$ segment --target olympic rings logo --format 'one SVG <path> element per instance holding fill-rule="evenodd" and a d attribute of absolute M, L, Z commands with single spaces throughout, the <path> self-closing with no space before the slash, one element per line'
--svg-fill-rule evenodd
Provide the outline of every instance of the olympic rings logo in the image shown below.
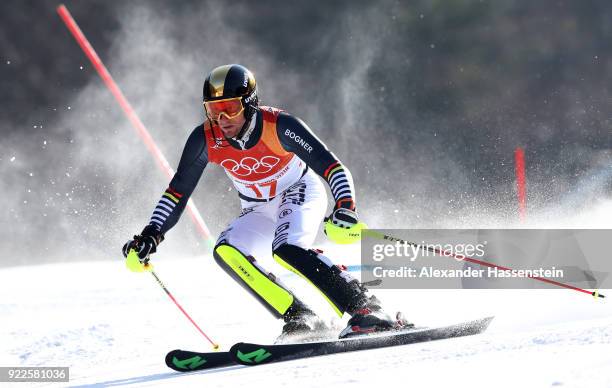
<path fill-rule="evenodd" d="M 219 164 L 234 175 L 239 176 L 248 176 L 254 173 L 261 174 L 270 172 L 280 161 L 280 158 L 272 156 L 263 156 L 260 161 L 252 157 L 245 157 L 239 162 L 232 159 L 225 159 Z"/>

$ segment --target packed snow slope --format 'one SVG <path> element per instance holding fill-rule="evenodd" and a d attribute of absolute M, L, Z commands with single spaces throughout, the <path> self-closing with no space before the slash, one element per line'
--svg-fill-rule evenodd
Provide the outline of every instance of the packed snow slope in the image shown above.
<path fill-rule="evenodd" d="M 70 383 L 20 384 L 15 386 L 128 386 L 287 387 L 379 386 L 386 383 L 394 386 L 545 387 L 612 387 L 612 311 L 608 299 L 595 299 L 585 294 L 567 290 L 381 290 L 376 292 L 390 310 L 401 310 L 418 325 L 441 325 L 492 315 L 497 316 L 486 333 L 478 336 L 299 360 L 251 368 L 239 366 L 180 375 L 164 365 L 165 352 L 177 348 L 206 351 L 211 348 L 166 296 L 150 274 L 127 272 L 120 257 L 106 262 L 86 262 L 6 268 L 0 271 L 0 342 L 2 346 L 0 366 L 70 366 Z M 156 271 L 168 288 L 205 331 L 226 350 L 236 341 L 269 342 L 279 333 L 281 325 L 221 271 L 209 256 L 181 259 L 165 257 L 161 251 L 155 259 Z M 265 263 L 315 308 L 326 319 L 333 320 L 332 313 L 320 296 L 300 279 L 269 263 Z M 346 319 L 332 321 L 339 327 Z"/>

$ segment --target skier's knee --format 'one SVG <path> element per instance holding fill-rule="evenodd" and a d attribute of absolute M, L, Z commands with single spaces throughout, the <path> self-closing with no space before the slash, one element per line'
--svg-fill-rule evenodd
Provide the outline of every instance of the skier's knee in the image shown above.
<path fill-rule="evenodd" d="M 283 265 L 283 262 L 292 266 L 298 266 L 298 267 L 318 265 L 323 264 L 329 267 L 333 267 L 333 263 L 325 256 L 323 255 L 321 250 L 307 249 L 297 245 L 288 243 L 283 243 L 273 249 L 273 255 L 276 261 Z"/>
<path fill-rule="evenodd" d="M 213 257 L 217 264 L 223 268 L 227 272 L 226 267 L 227 269 L 227 263 L 223 256 L 222 255 L 219 249 L 223 246 L 232 246 L 226 242 L 220 242 L 218 241 L 214 247 L 213 250 Z"/>
<path fill-rule="evenodd" d="M 306 250 L 296 245 L 291 244 L 287 243 L 284 243 L 277 246 L 273 247 L 273 255 L 278 255 L 282 257 L 288 256 L 303 255 Z"/>
<path fill-rule="evenodd" d="M 231 276 L 235 278 L 237 274 L 236 271 L 236 263 L 242 261 L 248 262 L 253 260 L 249 260 L 249 256 L 242 252 L 236 247 L 232 245 L 225 241 L 217 243 L 213 249 L 213 257 L 218 265 L 227 273 Z"/>

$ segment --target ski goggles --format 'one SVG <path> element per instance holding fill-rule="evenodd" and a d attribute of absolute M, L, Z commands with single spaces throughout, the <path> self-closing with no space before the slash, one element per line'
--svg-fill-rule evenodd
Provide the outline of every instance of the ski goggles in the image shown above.
<path fill-rule="evenodd" d="M 220 100 L 212 101 L 208 101 L 203 103 L 205 110 L 208 116 L 213 120 L 218 121 L 223 114 L 227 119 L 232 119 L 240 115 L 244 111 L 244 107 L 242 104 L 241 97 L 237 97 Z"/>

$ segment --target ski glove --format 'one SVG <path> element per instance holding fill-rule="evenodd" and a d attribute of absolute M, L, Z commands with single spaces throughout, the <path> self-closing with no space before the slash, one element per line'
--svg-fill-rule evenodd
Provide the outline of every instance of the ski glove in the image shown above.
<path fill-rule="evenodd" d="M 156 252 L 157 247 L 164 239 L 163 233 L 161 235 L 153 225 L 147 225 L 143 230 L 140 235 L 136 235 L 124 245 L 122 251 L 125 258 L 131 249 L 135 250 L 141 263 L 145 265 L 149 263 L 149 255 Z"/>
<path fill-rule="evenodd" d="M 343 208 L 336 208 L 330 216 L 326 217 L 325 222 L 324 232 L 331 241 L 340 244 L 350 244 L 359 241 L 361 238 L 361 229 L 366 227 L 363 222 L 359 222 L 357 214 L 354 210 Z"/>
<path fill-rule="evenodd" d="M 359 222 L 358 217 L 356 212 L 352 210 L 344 208 L 338 208 L 333 211 L 331 215 L 326 218 L 326 222 L 331 222 L 332 224 L 345 229 L 350 229 Z"/>

